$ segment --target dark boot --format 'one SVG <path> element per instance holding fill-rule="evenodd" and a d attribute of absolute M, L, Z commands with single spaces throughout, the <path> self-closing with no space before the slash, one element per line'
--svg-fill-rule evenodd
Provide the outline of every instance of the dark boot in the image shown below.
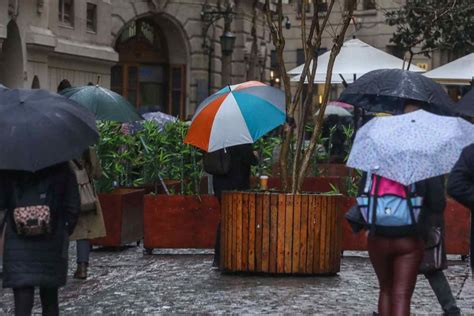
<path fill-rule="evenodd" d="M 74 278 L 78 279 L 82 279 L 83 280 L 87 279 L 87 275 L 88 263 L 78 263 L 76 272 L 74 274 Z"/>

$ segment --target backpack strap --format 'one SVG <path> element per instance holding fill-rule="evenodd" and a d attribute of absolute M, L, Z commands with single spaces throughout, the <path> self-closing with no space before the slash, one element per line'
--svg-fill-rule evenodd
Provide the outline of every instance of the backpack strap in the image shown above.
<path fill-rule="evenodd" d="M 378 195 L 380 183 L 381 181 L 380 182 L 381 177 L 377 175 L 375 177 L 375 186 L 373 198 L 373 209 L 370 208 L 371 207 L 371 203 L 369 202 L 369 210 L 373 211 L 372 212 L 372 221 L 370 229 L 370 233 L 373 237 L 373 234 L 375 234 L 376 226 L 376 217 L 377 205 Z"/>
<path fill-rule="evenodd" d="M 408 207 L 409 207 L 410 215 L 413 225 L 417 224 L 416 223 L 416 219 L 414 214 L 414 210 L 411 199 L 412 197 L 412 193 L 414 193 L 416 189 L 415 186 L 415 184 L 411 184 L 413 185 L 410 185 L 410 190 L 406 185 L 405 188 L 404 186 L 406 195 Z"/>
<path fill-rule="evenodd" d="M 372 174 L 369 170 L 369 172 L 367 172 L 365 185 L 364 188 L 364 193 L 367 194 L 369 193 L 372 185 Z"/>

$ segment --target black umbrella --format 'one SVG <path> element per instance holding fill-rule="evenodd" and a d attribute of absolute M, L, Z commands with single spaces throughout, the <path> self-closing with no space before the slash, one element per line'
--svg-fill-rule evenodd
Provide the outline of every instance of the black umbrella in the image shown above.
<path fill-rule="evenodd" d="M 423 102 L 427 104 L 426 110 L 440 114 L 454 114 L 453 108 L 454 103 L 440 85 L 432 80 L 418 73 L 405 70 L 395 69 L 381 69 L 369 72 L 362 76 L 344 90 L 339 98 L 339 101 L 345 102 L 372 112 L 377 112 L 400 113 L 406 100 L 415 100 Z"/>
<path fill-rule="evenodd" d="M 471 88 L 471 89 L 468 93 L 464 95 L 460 101 L 455 105 L 455 109 L 461 114 L 471 117 L 474 117 L 474 88 Z"/>
<path fill-rule="evenodd" d="M 0 169 L 29 171 L 33 172 L 58 163 L 67 161 L 80 156 L 85 149 L 96 142 L 99 137 L 93 113 L 65 97 L 42 90 L 33 90 L 14 89 L 0 91 Z"/>

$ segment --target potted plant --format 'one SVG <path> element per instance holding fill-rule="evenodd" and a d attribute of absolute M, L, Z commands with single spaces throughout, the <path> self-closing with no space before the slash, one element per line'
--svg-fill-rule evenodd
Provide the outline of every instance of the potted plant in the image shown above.
<path fill-rule="evenodd" d="M 133 183 L 139 182 L 138 178 L 138 174 L 135 167 L 142 158 L 140 156 L 139 144 L 134 137 L 125 134 L 121 132 L 121 124 L 112 122 L 102 122 L 98 124 L 101 137 L 97 148 L 103 171 L 103 175 L 96 185 L 99 199 L 101 204 L 107 234 L 104 238 L 93 239 L 92 244 L 101 246 L 120 247 L 133 242 L 139 242 L 143 237 L 143 200 L 144 190 L 139 188 L 133 188 Z"/>
<path fill-rule="evenodd" d="M 309 1 L 302 1 L 301 36 L 306 59 L 301 77 L 294 90 L 290 87 L 290 81 L 283 57 L 285 45 L 283 5 L 281 0 L 274 4 L 269 0 L 265 1 L 267 21 L 276 51 L 279 73 L 283 82 L 287 109 L 287 124 L 284 128 L 279 163 L 281 187 L 281 192 L 227 192 L 223 194 L 222 209 L 221 253 L 224 259 L 221 263 L 221 268 L 225 271 L 241 271 L 292 274 L 333 274 L 339 272 L 342 231 L 341 226 L 340 195 L 307 193 L 303 193 L 303 186 L 318 144 L 326 107 L 329 98 L 331 74 L 335 59 L 343 43 L 344 37 L 351 20 L 356 1 L 349 1 L 347 11 L 343 13 L 338 30 L 334 35 L 327 72 L 326 83 L 320 105 L 312 103 L 315 89 L 314 81 L 317 67 L 317 52 L 321 45 L 323 34 L 330 18 L 334 16 L 333 9 L 335 1 L 330 1 L 324 14 L 319 13 L 320 7 L 318 1 L 313 1 L 313 14 L 307 27 L 306 7 Z M 305 128 L 309 121 L 313 127 L 308 141 L 305 140 Z"/>
<path fill-rule="evenodd" d="M 150 194 L 145 195 L 144 202 L 144 245 L 146 254 L 151 254 L 154 248 L 212 248 L 215 240 L 215 231 L 220 215 L 218 201 L 214 196 L 201 195 L 201 183 L 202 175 L 201 152 L 193 147 L 182 143 L 188 127 L 185 123 L 181 122 L 167 124 L 164 129 L 158 133 L 146 128 L 142 140 L 145 149 L 144 158 L 144 173 L 147 183 L 157 183 L 164 179 L 178 181 L 178 185 L 173 188 L 168 188 L 167 194 L 160 194 L 156 191 Z"/>

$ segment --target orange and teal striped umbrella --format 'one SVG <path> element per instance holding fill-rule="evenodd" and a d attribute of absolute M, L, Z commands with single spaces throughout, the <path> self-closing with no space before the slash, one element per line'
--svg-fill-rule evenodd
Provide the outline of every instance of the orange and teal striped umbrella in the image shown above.
<path fill-rule="evenodd" d="M 190 144 L 209 152 L 236 145 L 252 143 L 273 129 L 283 124 L 286 118 L 285 97 L 283 91 L 256 81 L 251 81 L 225 87 L 203 101 L 198 108 L 194 116 L 188 133 L 184 139 L 184 143 Z"/>

